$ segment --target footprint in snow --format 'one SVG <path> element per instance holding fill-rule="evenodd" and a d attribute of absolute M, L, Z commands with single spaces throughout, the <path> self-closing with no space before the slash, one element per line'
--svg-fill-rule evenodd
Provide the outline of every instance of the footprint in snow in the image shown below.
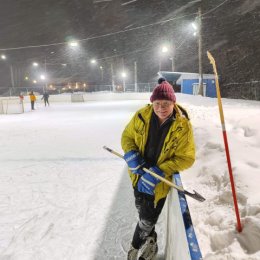
<path fill-rule="evenodd" d="M 217 150 L 221 152 L 225 151 L 224 150 L 224 149 L 221 144 L 217 143 L 209 142 L 207 142 L 204 147 L 209 149 L 212 150 Z"/>
<path fill-rule="evenodd" d="M 251 137 L 255 135 L 256 135 L 256 130 L 254 129 L 252 129 L 248 127 L 244 127 L 242 128 L 244 132 L 244 136 L 247 137 Z"/>
<path fill-rule="evenodd" d="M 255 169 L 259 168 L 259 165 L 254 162 L 247 162 L 247 164 L 253 168 L 257 168 Z"/>

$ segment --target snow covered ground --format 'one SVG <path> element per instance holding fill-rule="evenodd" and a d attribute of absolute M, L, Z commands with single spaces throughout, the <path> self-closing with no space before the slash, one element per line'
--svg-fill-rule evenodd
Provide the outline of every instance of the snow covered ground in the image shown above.
<path fill-rule="evenodd" d="M 26 107 L 26 113 L 17 115 L 0 115 L 0 138 L 1 142 L 0 159 L 0 260 L 10 260 L 62 260 L 66 259 L 77 260 L 120 260 L 126 259 L 126 253 L 137 219 L 131 188 L 124 161 L 102 149 L 105 144 L 121 153 L 120 140 L 121 133 L 125 125 L 136 110 L 148 102 L 150 94 L 148 92 L 146 101 L 101 101 L 81 103 L 51 103 L 50 107 L 45 107 L 41 104 L 37 104 L 35 112 Z M 241 216 L 244 228 L 242 233 L 238 234 L 235 229 L 236 221 L 230 187 L 221 127 L 216 99 L 205 98 L 178 94 L 177 101 L 189 110 L 193 126 L 197 150 L 197 160 L 192 168 L 182 173 L 182 180 L 186 190 L 197 190 L 207 199 L 203 204 L 188 198 L 191 214 L 204 259 L 209 260 L 260 260 L 260 160 L 260 102 L 224 99 L 223 102 L 229 145 Z M 159 222 L 160 255 L 159 259 L 163 259 L 163 227 L 161 218 Z"/>

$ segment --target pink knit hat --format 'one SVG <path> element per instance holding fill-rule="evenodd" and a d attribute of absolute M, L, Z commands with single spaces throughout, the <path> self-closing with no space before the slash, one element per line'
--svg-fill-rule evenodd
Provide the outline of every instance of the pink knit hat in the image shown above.
<path fill-rule="evenodd" d="M 173 88 L 164 78 L 160 78 L 158 81 L 158 85 L 154 88 L 153 92 L 150 98 L 151 103 L 152 102 L 156 100 L 169 100 L 175 102 L 176 102 L 176 97 Z"/>

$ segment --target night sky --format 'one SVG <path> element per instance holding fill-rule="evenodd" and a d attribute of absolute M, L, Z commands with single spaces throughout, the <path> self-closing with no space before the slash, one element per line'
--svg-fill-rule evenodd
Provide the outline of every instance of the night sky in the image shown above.
<path fill-rule="evenodd" d="M 15 87 L 23 87 L 28 86 L 32 83 L 23 81 L 25 75 L 32 75 L 31 66 L 32 61 L 37 61 L 42 68 L 45 60 L 50 81 L 54 82 L 58 80 L 83 81 L 92 82 L 98 84 L 111 84 L 110 73 L 110 66 L 112 62 L 115 72 L 123 67 L 132 75 L 134 61 L 138 62 L 138 82 L 149 82 L 155 79 L 161 59 L 161 70 L 171 70 L 171 58 L 174 54 L 175 71 L 198 72 L 198 52 L 197 40 L 194 36 L 190 24 L 196 19 L 198 7 L 202 7 L 203 69 L 205 73 L 213 73 L 206 56 L 206 50 L 210 50 L 216 58 L 223 85 L 255 81 L 260 81 L 260 0 L 207 0 L 202 1 L 168 0 L 163 1 L 145 0 L 128 1 L 110 0 L 69 0 L 44 1 L 32 0 L 10 0 L 1 2 L 0 15 L 0 54 L 7 55 L 7 61 L 0 60 L 0 87 L 11 87 L 10 70 L 11 64 L 14 75 Z M 164 42 L 171 46 L 175 46 L 175 53 L 170 53 L 167 58 L 159 58 L 159 48 Z M 82 40 L 78 52 L 72 53 L 65 43 L 72 39 Z M 99 71 L 89 65 L 89 60 L 94 57 L 98 60 L 98 64 L 102 65 L 104 74 L 101 80 Z M 56 43 L 62 44 L 33 48 L 20 48 L 28 46 L 50 45 Z M 60 68 L 63 63 L 69 64 L 66 68 Z M 128 83 L 133 83 L 133 77 L 131 76 Z"/>

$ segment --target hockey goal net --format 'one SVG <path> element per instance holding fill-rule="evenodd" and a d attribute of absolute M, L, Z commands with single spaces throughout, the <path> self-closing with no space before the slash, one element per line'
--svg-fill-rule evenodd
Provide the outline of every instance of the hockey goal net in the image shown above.
<path fill-rule="evenodd" d="M 0 101 L 0 114 L 17 114 L 24 113 L 24 106 L 23 101 L 19 98 L 15 97 L 13 98 L 1 98 Z"/>
<path fill-rule="evenodd" d="M 72 93 L 74 94 L 71 94 L 71 102 L 84 102 L 84 98 L 83 94 L 79 93 L 80 94 L 76 93 Z"/>

